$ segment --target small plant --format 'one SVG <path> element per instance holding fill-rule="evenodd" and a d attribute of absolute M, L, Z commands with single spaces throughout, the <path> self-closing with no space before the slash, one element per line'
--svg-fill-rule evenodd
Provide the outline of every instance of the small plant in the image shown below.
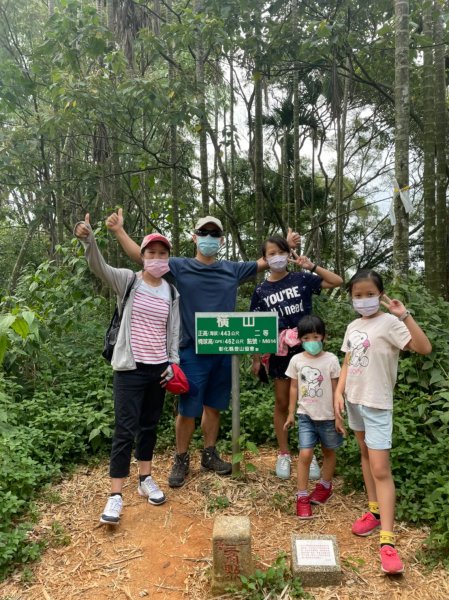
<path fill-rule="evenodd" d="M 70 545 L 71 541 L 71 537 L 67 532 L 62 524 L 58 521 L 53 521 L 51 527 L 51 531 L 50 544 L 56 546 L 66 546 Z"/>
<path fill-rule="evenodd" d="M 273 564 L 267 570 L 263 571 L 259 569 L 255 570 L 254 574 L 248 577 L 244 576 L 240 576 L 242 586 L 241 590 L 232 589 L 228 590 L 233 593 L 234 597 L 243 600 L 264 600 L 269 599 L 274 600 L 282 595 L 282 597 L 313 599 L 313 596 L 305 592 L 299 579 L 292 577 L 287 561 L 287 554 L 283 552 L 278 555 Z"/>
<path fill-rule="evenodd" d="M 363 559 L 349 555 L 344 558 L 342 558 L 342 563 L 347 569 L 352 571 L 356 573 L 359 573 L 361 567 L 365 565 L 365 561 Z"/>
<path fill-rule="evenodd" d="M 279 492 L 276 492 L 269 497 L 269 501 L 271 505 L 274 509 L 279 510 L 282 512 L 289 513 L 293 510 L 293 495 Z"/>
<path fill-rule="evenodd" d="M 248 434 L 242 434 L 239 438 L 240 452 L 233 455 L 232 460 L 233 465 L 240 463 L 244 474 L 252 473 L 258 471 L 255 465 L 247 460 L 247 456 L 252 454 L 254 455 L 258 455 L 259 451 L 256 445 L 252 442 L 248 440 Z M 236 476 L 241 476 L 243 472 L 239 472 Z"/>
<path fill-rule="evenodd" d="M 229 507 L 230 503 L 229 499 L 225 496 L 218 496 L 214 498 L 210 498 L 208 504 L 207 509 L 208 507 L 209 512 L 213 513 L 219 510 L 222 510 Z"/>

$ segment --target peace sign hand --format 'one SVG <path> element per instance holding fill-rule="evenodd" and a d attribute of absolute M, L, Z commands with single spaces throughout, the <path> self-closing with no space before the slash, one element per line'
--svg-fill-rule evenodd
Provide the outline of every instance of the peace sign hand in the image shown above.
<path fill-rule="evenodd" d="M 395 299 L 391 299 L 385 294 L 383 294 L 381 304 L 387 308 L 391 313 L 397 317 L 401 316 L 406 312 L 406 308 L 400 300 Z"/>
<path fill-rule="evenodd" d="M 293 254 L 294 259 L 289 259 L 289 262 L 293 263 L 301 267 L 309 270 L 313 268 L 314 264 L 308 257 L 303 255 L 300 256 L 299 257 L 293 249 L 291 252 L 292 256 Z"/>

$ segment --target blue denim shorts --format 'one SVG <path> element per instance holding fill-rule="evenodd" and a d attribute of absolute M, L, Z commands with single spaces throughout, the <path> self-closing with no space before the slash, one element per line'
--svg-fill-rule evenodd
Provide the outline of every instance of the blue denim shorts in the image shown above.
<path fill-rule="evenodd" d="M 204 405 L 214 408 L 220 411 L 226 410 L 229 406 L 232 379 L 231 372 L 231 356 L 215 355 L 197 355 L 193 345 L 180 349 L 180 365 L 190 383 L 190 391 L 186 394 L 180 395 L 178 407 L 179 414 L 186 417 L 198 417 L 202 415 Z"/>
<path fill-rule="evenodd" d="M 314 448 L 319 442 L 324 448 L 331 449 L 336 449 L 341 446 L 343 442 L 343 438 L 342 434 L 338 433 L 335 428 L 335 420 L 312 420 L 307 414 L 298 414 L 298 426 L 299 448 Z"/>
<path fill-rule="evenodd" d="M 354 431 L 365 431 L 365 443 L 368 448 L 376 450 L 387 450 L 392 448 L 392 434 L 393 422 L 391 409 L 379 409 L 346 402 L 346 407 L 348 418 L 348 425 Z"/>

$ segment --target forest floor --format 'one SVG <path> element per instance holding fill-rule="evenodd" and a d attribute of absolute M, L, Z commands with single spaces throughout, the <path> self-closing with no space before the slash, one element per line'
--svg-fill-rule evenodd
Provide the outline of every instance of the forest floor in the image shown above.
<path fill-rule="evenodd" d="M 167 494 L 168 500 L 163 506 L 152 506 L 136 493 L 136 465 L 124 490 L 124 508 L 120 525 L 116 527 L 100 525 L 98 520 L 106 499 L 108 487 L 107 466 L 81 467 L 68 479 L 47 489 L 40 504 L 41 516 L 31 536 L 38 539 L 43 536 L 54 540 L 39 561 L 13 573 L 9 579 L 0 584 L 0 599 L 5 600 L 135 600 L 142 598 L 165 600 L 208 600 L 212 598 L 210 586 L 212 528 L 216 515 L 248 515 L 251 521 L 252 549 L 260 569 L 270 566 L 282 550 L 290 557 L 291 533 L 337 535 L 344 578 L 339 586 L 307 589 L 318 600 L 367 600 L 372 599 L 449 600 L 449 576 L 443 569 L 426 570 L 416 557 L 427 535 L 426 530 L 410 528 L 401 523 L 396 523 L 397 545 L 406 566 L 404 575 L 389 577 L 380 572 L 377 534 L 365 539 L 351 535 L 350 524 L 366 510 L 363 494 L 341 494 L 342 483 L 337 480 L 334 495 L 326 505 L 315 509 L 316 518 L 309 521 L 299 521 L 294 514 L 295 477 L 285 483 L 274 476 L 275 451 L 264 450 L 250 460 L 258 469 L 243 481 L 200 472 L 199 451 L 193 456 L 191 474 L 186 485 L 178 490 L 171 490 L 165 484 L 171 462 L 168 454 L 155 461 L 153 475 Z"/>

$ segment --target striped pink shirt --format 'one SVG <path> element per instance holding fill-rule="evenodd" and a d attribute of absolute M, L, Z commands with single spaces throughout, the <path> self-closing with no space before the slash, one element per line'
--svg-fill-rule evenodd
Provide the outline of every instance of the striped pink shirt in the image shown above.
<path fill-rule="evenodd" d="M 169 313 L 170 295 L 169 285 L 164 281 L 159 287 L 152 287 L 142 281 L 136 290 L 131 315 L 131 346 L 134 358 L 136 362 L 148 364 L 158 364 L 168 361 L 167 344 L 167 321 Z"/>

